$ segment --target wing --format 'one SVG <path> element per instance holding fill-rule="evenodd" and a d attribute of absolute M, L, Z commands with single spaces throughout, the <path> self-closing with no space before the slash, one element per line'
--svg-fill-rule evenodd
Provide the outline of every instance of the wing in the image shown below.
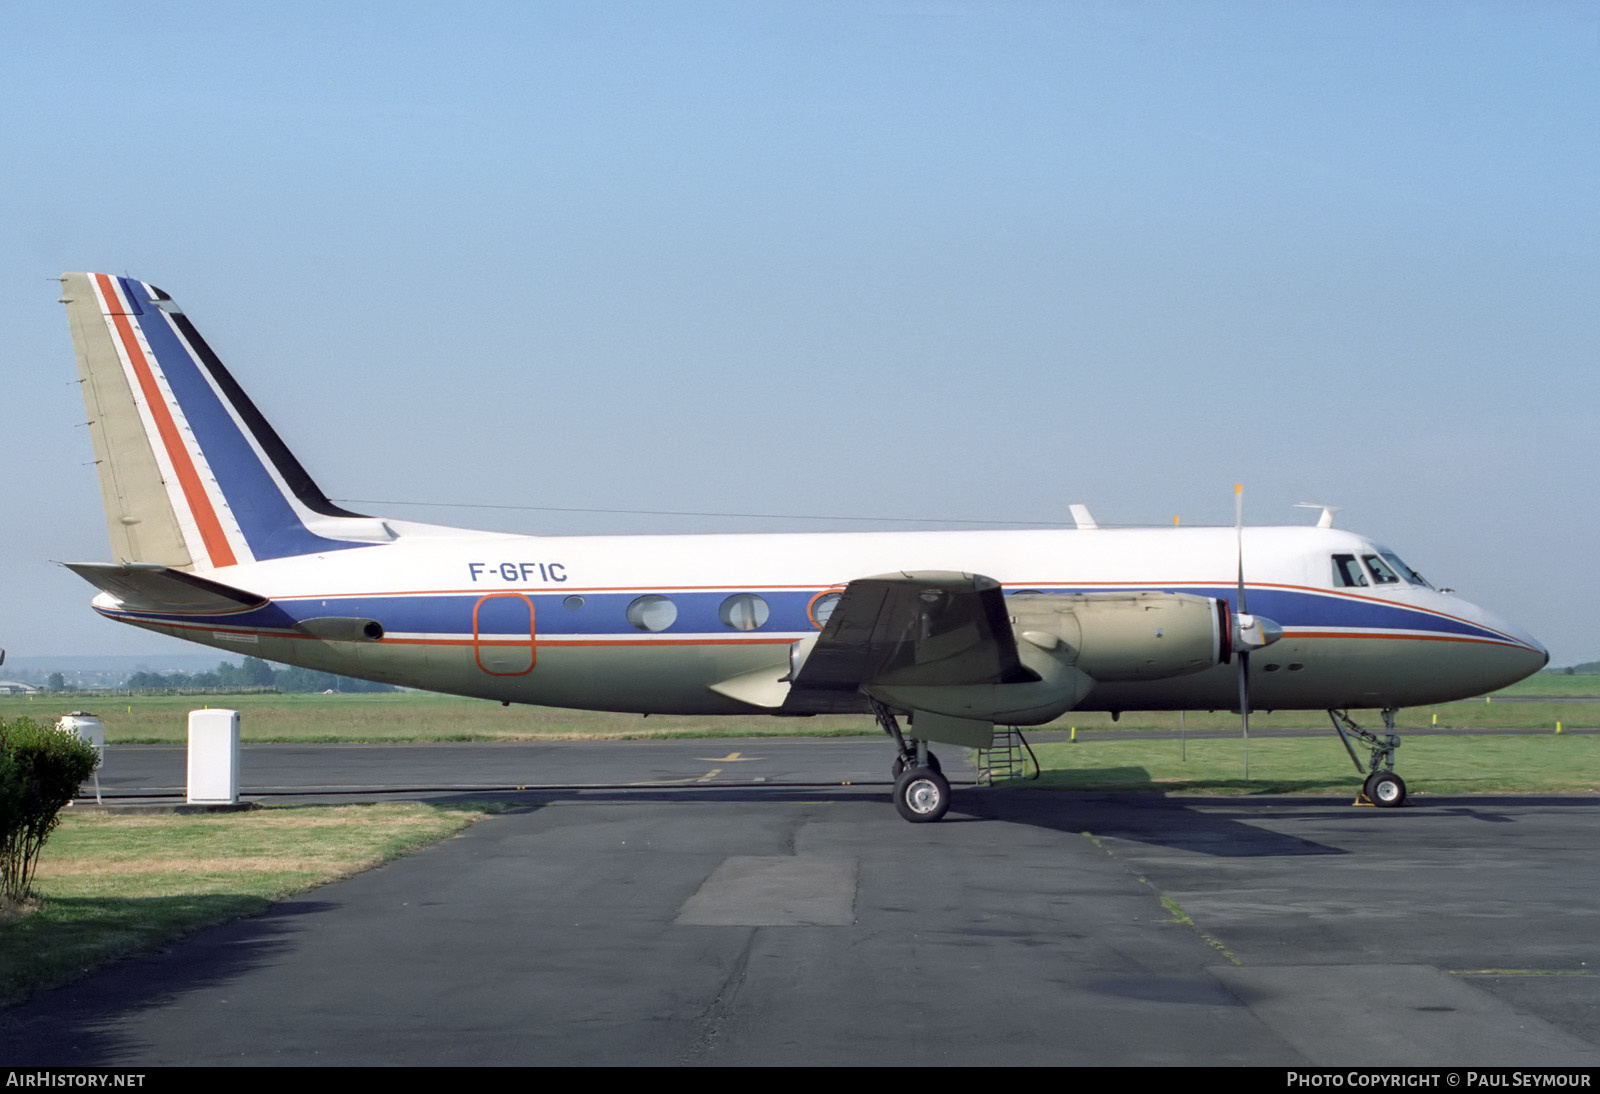
<path fill-rule="evenodd" d="M 762 669 L 713 685 L 713 690 L 746 703 L 790 715 L 863 712 L 872 689 L 985 687 L 1038 681 L 1039 675 L 1022 664 L 999 582 L 985 576 L 941 571 L 884 574 L 849 582 L 818 636 L 795 644 L 788 669 Z"/>
<path fill-rule="evenodd" d="M 851 713 L 863 711 L 868 697 L 911 714 L 917 737 L 973 745 L 992 724 L 1041 725 L 1077 705 L 1098 682 L 1161 679 L 1205 670 L 1228 660 L 1228 612 L 1223 601 L 1170 592 L 1020 594 L 1006 598 L 996 580 L 980 575 L 935 571 L 881 575 L 850 582 L 817 637 L 794 643 L 787 675 L 778 667 L 754 671 L 712 686 L 717 693 L 782 714 Z"/>
<path fill-rule="evenodd" d="M 1024 683 L 1039 677 L 1021 664 L 999 583 L 985 576 L 935 571 L 890 574 L 851 581 L 806 658 L 791 678 L 791 694 L 799 698 L 810 692 L 858 692 L 864 685 L 923 686 Z"/>

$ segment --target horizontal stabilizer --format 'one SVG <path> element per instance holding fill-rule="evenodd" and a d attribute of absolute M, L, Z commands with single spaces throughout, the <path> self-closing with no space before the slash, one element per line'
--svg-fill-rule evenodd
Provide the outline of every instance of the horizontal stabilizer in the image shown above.
<path fill-rule="evenodd" d="M 265 597 L 167 566 L 151 563 L 65 563 L 66 567 L 100 589 L 116 598 L 127 611 L 214 615 L 252 610 L 268 603 Z"/>

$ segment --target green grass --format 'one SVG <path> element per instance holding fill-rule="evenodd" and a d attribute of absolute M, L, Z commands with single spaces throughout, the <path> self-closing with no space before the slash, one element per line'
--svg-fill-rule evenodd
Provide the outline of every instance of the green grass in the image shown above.
<path fill-rule="evenodd" d="M 121 815 L 69 811 L 44 847 L 34 885 L 34 902 L 26 909 L 0 909 L 0 1004 L 14 1003 L 37 990 L 69 981 L 120 956 L 149 951 L 199 928 L 264 911 L 270 903 L 382 863 L 450 835 L 482 816 L 488 807 L 442 809 L 414 802 L 326 807 L 280 807 L 242 813 Z"/>
<path fill-rule="evenodd" d="M 1191 740 L 1125 740 L 1085 738 L 1078 743 L 1048 743 L 1033 746 L 1044 771 L 1038 780 L 1020 785 L 1059 789 L 1111 791 L 1145 790 L 1187 793 L 1296 794 L 1355 794 L 1361 781 L 1343 748 L 1330 731 L 1322 738 L 1253 738 L 1249 747 L 1250 780 L 1244 780 L 1244 744 L 1239 738 Z M 1600 735 L 1550 735 L 1537 736 L 1414 736 L 1405 740 L 1397 755 L 1397 768 L 1412 795 L 1498 793 L 1600 793 Z"/>
<path fill-rule="evenodd" d="M 675 737 L 831 736 L 879 733 L 869 716 L 792 719 L 760 715 L 711 717 L 621 714 L 514 705 L 421 692 L 320 695 L 283 694 L 108 696 L 81 694 L 59 697 L 0 697 L 0 719 L 26 714 L 47 723 L 74 709 L 86 709 L 104 721 L 107 744 L 180 743 L 186 740 L 188 711 L 206 706 L 240 710 L 242 740 L 259 743 L 478 741 L 541 739 L 625 739 Z"/>
<path fill-rule="evenodd" d="M 1395 723 L 1399 732 L 1433 727 L 1472 730 L 1521 729 L 1554 729 L 1558 721 L 1567 729 L 1600 727 L 1600 703 L 1550 701 L 1546 702 L 1488 703 L 1480 699 L 1399 710 Z M 1070 712 L 1044 729 L 1053 731 L 1075 728 L 1082 732 L 1117 729 L 1162 730 L 1176 732 L 1181 728 L 1178 712 L 1126 712 L 1116 722 L 1107 714 L 1095 712 Z M 1250 718 L 1252 729 L 1312 729 L 1333 732 L 1325 711 L 1252 711 Z M 1225 711 L 1195 711 L 1186 713 L 1181 724 L 1190 731 L 1205 730 L 1239 731 L 1239 714 Z M 1352 717 L 1366 729 L 1382 729 L 1382 718 L 1375 710 L 1352 711 Z"/>
<path fill-rule="evenodd" d="M 26 715 L 48 722 L 73 709 L 88 709 L 105 722 L 108 744 L 181 743 L 186 739 L 186 712 L 208 705 L 240 710 L 242 739 L 252 742 L 400 742 L 542 739 L 630 739 L 660 737 L 729 737 L 874 735 L 879 732 L 868 715 L 783 719 L 760 715 L 712 717 L 631 715 L 519 706 L 420 692 L 288 696 L 284 694 L 100 696 L 85 693 L 60 696 L 0 696 L 0 719 Z M 1454 728 L 1553 728 L 1558 719 L 1568 728 L 1600 726 L 1600 703 L 1525 702 L 1496 704 L 1479 699 L 1401 710 L 1397 726 L 1402 730 L 1437 725 Z M 1047 728 L 1091 731 L 1110 727 L 1178 730 L 1177 712 L 1127 713 L 1116 723 L 1105 713 L 1072 712 Z M 1600 675 L 1539 674 L 1497 694 L 1519 696 L 1600 694 Z M 1251 722 L 1264 728 L 1329 728 L 1321 711 L 1253 712 Z M 1190 730 L 1236 728 L 1237 716 L 1226 712 L 1191 712 L 1184 717 Z M 1357 721 L 1381 724 L 1369 711 Z"/>
<path fill-rule="evenodd" d="M 1547 695 L 1600 695 L 1600 674 L 1586 673 L 1567 674 L 1559 672 L 1541 672 L 1513 686 L 1500 694 Z"/>

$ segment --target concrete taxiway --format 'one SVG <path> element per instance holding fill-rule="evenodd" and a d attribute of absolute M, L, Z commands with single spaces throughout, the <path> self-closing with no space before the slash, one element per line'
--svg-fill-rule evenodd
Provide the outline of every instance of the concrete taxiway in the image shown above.
<path fill-rule="evenodd" d="M 1599 891 L 1600 802 L 1567 798 L 1419 798 L 1411 809 L 1352 809 L 1345 799 L 1176 798 L 963 788 L 943 823 L 906 825 L 889 805 L 882 740 L 765 740 L 433 746 L 261 746 L 246 751 L 244 783 L 288 797 L 375 795 L 502 797 L 516 806 L 408 859 L 321 889 L 0 1012 L 0 1062 L 131 1067 L 184 1063 L 1059 1064 L 1600 1065 L 1600 936 L 1593 927 Z M 170 757 L 121 749 L 108 762 L 106 787 L 113 796 L 164 791 Z"/>

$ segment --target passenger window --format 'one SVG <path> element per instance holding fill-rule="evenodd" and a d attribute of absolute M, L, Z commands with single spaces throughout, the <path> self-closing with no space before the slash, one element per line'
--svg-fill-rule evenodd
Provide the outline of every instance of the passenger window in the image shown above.
<path fill-rule="evenodd" d="M 819 630 L 825 627 L 832 613 L 842 596 L 840 592 L 829 592 L 814 599 L 809 607 L 809 612 L 812 622 L 817 626 Z"/>
<path fill-rule="evenodd" d="M 626 610 L 626 617 L 629 623 L 638 630 L 650 633 L 663 631 L 675 621 L 677 614 L 676 605 L 666 597 L 652 594 L 639 597 L 630 603 Z"/>
<path fill-rule="evenodd" d="M 1400 580 L 1394 572 L 1379 556 L 1372 554 L 1362 556 L 1371 571 L 1375 580 L 1379 584 L 1398 584 Z"/>
<path fill-rule="evenodd" d="M 1364 587 L 1368 585 L 1367 579 L 1354 555 L 1340 554 L 1333 556 L 1334 578 L 1334 587 Z"/>
<path fill-rule="evenodd" d="M 719 616 L 725 625 L 735 630 L 746 631 L 757 629 L 765 623 L 769 617 L 770 611 L 768 604 L 763 598 L 754 594 L 743 593 L 730 596 L 723 601 L 719 609 Z"/>

